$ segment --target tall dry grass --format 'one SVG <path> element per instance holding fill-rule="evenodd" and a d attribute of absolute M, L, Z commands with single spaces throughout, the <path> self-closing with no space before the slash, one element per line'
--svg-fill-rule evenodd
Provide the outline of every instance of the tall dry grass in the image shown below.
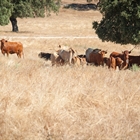
<path fill-rule="evenodd" d="M 140 81 L 138 77 L 140 77 L 140 71 L 134 72 L 129 70 L 123 71 L 110 71 L 106 68 L 90 66 L 79 67 L 73 66 L 51 67 L 49 63 L 42 60 L 19 60 L 15 58 L 10 59 L 8 58 L 2 58 L 0 63 L 1 67 L 0 74 L 0 82 L 1 86 L 0 95 L 0 139 L 5 140 L 15 139 L 40 140 L 62 140 L 78 140 L 76 139 L 84 140 L 91 139 L 89 140 L 98 139 L 127 139 L 131 140 L 133 139 L 138 140 L 140 137 L 140 107 L 139 103 L 140 99 Z"/>
<path fill-rule="evenodd" d="M 140 84 L 140 71 L 133 71 L 129 70 L 123 71 L 111 71 L 106 68 L 90 66 L 77 67 L 75 66 L 51 67 L 51 63 L 39 58 L 37 54 L 41 51 L 48 52 L 53 52 L 59 45 L 67 45 L 77 50 L 78 54 L 83 54 L 88 47 L 97 47 L 103 49 L 108 50 L 108 55 L 113 51 L 122 51 L 126 49 L 132 49 L 133 45 L 120 45 L 107 42 L 102 42 L 98 39 L 84 38 L 80 39 L 72 38 L 65 38 L 67 36 L 92 36 L 96 35 L 92 29 L 92 20 L 100 20 L 101 16 L 98 11 L 76 11 L 69 9 L 61 9 L 58 16 L 54 15 L 45 19 L 38 18 L 36 19 L 18 19 L 19 33 L 14 33 L 10 32 L 11 28 L 10 24 L 0 28 L 0 38 L 4 37 L 12 41 L 19 41 L 23 43 L 25 57 L 19 60 L 16 55 L 10 55 L 9 58 L 5 57 L 0 53 L 0 130 L 0 140 L 106 140 L 110 139 L 125 140 L 140 140 Z M 55 39 L 39 38 L 39 36 L 60 36 L 65 37 L 60 39 Z M 131 52 L 136 55 L 140 53 L 138 48 Z"/>

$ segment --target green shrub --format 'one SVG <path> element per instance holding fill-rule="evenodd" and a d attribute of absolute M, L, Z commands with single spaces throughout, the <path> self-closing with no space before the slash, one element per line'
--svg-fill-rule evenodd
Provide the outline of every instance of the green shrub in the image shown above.
<path fill-rule="evenodd" d="M 134 71 L 140 71 L 140 67 L 138 65 L 134 64 L 134 66 L 133 64 L 131 70 Z"/>

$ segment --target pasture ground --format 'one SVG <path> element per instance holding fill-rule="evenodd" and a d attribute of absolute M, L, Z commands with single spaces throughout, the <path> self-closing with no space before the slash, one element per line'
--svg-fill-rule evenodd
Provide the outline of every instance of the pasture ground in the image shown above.
<path fill-rule="evenodd" d="M 81 11 L 61 8 L 58 15 L 52 13 L 51 17 L 41 18 L 28 18 L 18 19 L 19 32 L 15 33 L 11 32 L 11 26 L 10 22 L 7 26 L 0 26 L 0 39 L 4 38 L 13 41 L 19 41 L 23 43 L 24 47 L 24 59 L 18 59 L 15 54 L 9 56 L 9 58 L 5 57 L 0 53 L 0 88 L 0 139 L 3 140 L 56 140 L 111 140 L 115 139 L 122 140 L 140 140 L 140 134 L 140 71 L 133 71 L 129 70 L 121 71 L 113 71 L 109 70 L 105 67 L 84 66 L 79 67 L 75 66 L 51 67 L 51 63 L 39 58 L 38 55 L 41 51 L 46 52 L 54 52 L 58 47 L 58 45 L 66 45 L 72 47 L 77 50 L 78 54 L 84 54 L 86 49 L 90 47 L 108 50 L 107 57 L 112 51 L 116 51 L 120 52 L 127 49 L 129 50 L 134 47 L 131 45 L 121 45 L 108 42 L 104 42 L 100 41 L 92 28 L 92 21 L 101 19 L 101 15 L 97 10 Z M 61 4 L 78 3 L 78 0 L 63 0 Z M 140 50 L 139 47 L 133 50 L 132 54 L 136 55 L 140 55 Z M 81 3 L 85 4 L 84 0 L 81 0 Z"/>

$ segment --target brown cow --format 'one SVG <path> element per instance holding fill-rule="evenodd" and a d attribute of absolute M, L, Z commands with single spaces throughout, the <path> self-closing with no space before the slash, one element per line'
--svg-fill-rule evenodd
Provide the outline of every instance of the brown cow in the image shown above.
<path fill-rule="evenodd" d="M 135 56 L 129 55 L 129 66 L 132 67 L 132 65 L 136 64 L 136 65 L 140 66 L 140 54 L 139 56 Z"/>
<path fill-rule="evenodd" d="M 124 62 L 123 61 L 123 65 L 122 69 L 127 69 L 128 68 L 129 60 L 129 53 L 131 53 L 131 51 L 125 50 L 124 52 L 120 53 L 116 52 L 112 52 L 110 55 L 111 58 L 111 56 L 115 58 L 117 57 L 121 58 Z"/>
<path fill-rule="evenodd" d="M 1 41 L 0 39 L 1 43 L 1 51 L 4 56 L 6 52 L 7 56 L 9 56 L 9 54 L 11 54 L 16 53 L 19 58 L 21 58 L 21 54 L 22 55 L 24 56 L 23 51 L 23 47 L 22 43 L 18 42 L 10 42 L 4 39 L 2 39 Z"/>
<path fill-rule="evenodd" d="M 108 58 L 108 62 L 107 65 L 108 63 L 108 68 L 112 68 L 112 69 L 116 70 L 117 66 L 118 66 L 118 67 L 121 71 L 123 64 L 124 61 L 119 57 L 113 58 L 115 57 L 110 56 L 109 60 Z"/>
<path fill-rule="evenodd" d="M 102 65 L 103 67 L 104 63 L 104 57 L 107 52 L 107 51 L 102 50 L 96 53 L 93 51 L 89 54 L 88 64 L 89 63 L 93 63 L 98 66 Z"/>
<path fill-rule="evenodd" d="M 101 49 L 95 48 L 97 49 L 92 48 L 88 48 L 85 53 L 86 60 L 89 64 L 90 62 L 89 58 L 90 59 L 89 55 L 91 54 L 89 53 L 94 53 L 92 52 L 97 53 L 101 51 Z"/>

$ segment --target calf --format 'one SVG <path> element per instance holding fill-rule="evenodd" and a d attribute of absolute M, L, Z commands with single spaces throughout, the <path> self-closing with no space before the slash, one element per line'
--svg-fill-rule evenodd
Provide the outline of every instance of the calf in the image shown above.
<path fill-rule="evenodd" d="M 123 64 L 124 61 L 120 58 L 118 57 L 115 58 L 111 56 L 110 57 L 108 60 L 108 61 L 107 65 L 108 63 L 108 68 L 112 68 L 112 69 L 116 70 L 117 66 L 118 66 L 118 67 L 121 71 Z"/>
<path fill-rule="evenodd" d="M 123 65 L 122 69 L 127 69 L 128 68 L 129 60 L 129 53 L 130 53 L 132 52 L 127 50 L 121 53 L 115 52 L 113 52 L 110 54 L 110 58 L 111 56 L 115 58 L 117 57 L 121 58 L 124 62 L 123 61 Z"/>
<path fill-rule="evenodd" d="M 80 57 L 76 56 L 77 57 L 73 57 L 72 60 L 72 64 L 77 65 L 77 66 L 81 65 L 81 62 Z"/>

